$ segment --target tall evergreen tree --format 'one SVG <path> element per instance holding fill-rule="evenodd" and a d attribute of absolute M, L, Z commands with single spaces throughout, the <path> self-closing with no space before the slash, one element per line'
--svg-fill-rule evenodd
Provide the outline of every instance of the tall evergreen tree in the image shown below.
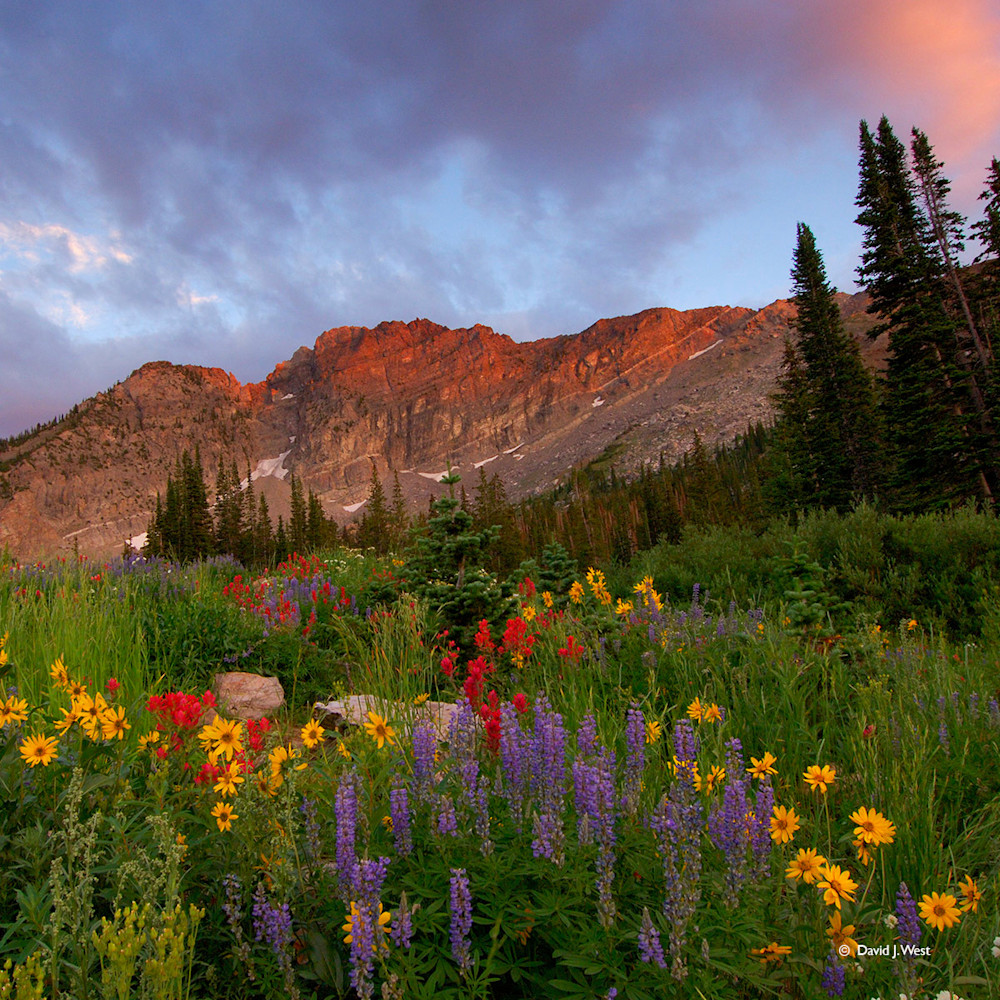
<path fill-rule="evenodd" d="M 884 116 L 874 137 L 865 122 L 861 122 L 861 156 L 857 222 L 865 228 L 859 277 L 873 299 L 869 310 L 882 318 L 871 334 L 889 332 L 889 357 L 885 393 L 888 436 L 894 461 L 896 505 L 916 510 L 975 496 L 989 496 L 990 490 L 980 465 L 980 425 L 970 408 L 963 372 L 957 360 L 953 321 L 942 306 L 941 292 L 944 267 L 931 225 L 919 209 L 917 185 L 908 167 L 906 149 L 896 137 Z"/>
<path fill-rule="evenodd" d="M 301 480 L 293 474 L 290 478 L 291 495 L 290 502 L 290 515 L 288 527 L 288 542 L 294 552 L 302 554 L 308 549 L 307 530 L 308 511 Z"/>
<path fill-rule="evenodd" d="M 834 290 L 828 281 L 823 261 L 809 226 L 799 222 L 792 269 L 793 297 L 798 311 L 794 324 L 798 334 L 798 352 L 801 356 L 804 397 L 799 404 L 805 411 L 795 416 L 805 424 L 797 430 L 807 444 L 810 466 L 807 473 L 815 502 L 845 510 L 856 499 L 875 496 L 879 480 L 879 439 L 876 401 L 871 380 L 863 364 L 857 342 L 845 331 Z"/>
<path fill-rule="evenodd" d="M 372 547 L 379 554 L 384 555 L 389 551 L 391 540 L 390 518 L 385 495 L 377 469 L 373 461 L 369 492 L 358 531 L 358 544 L 363 548 Z"/>

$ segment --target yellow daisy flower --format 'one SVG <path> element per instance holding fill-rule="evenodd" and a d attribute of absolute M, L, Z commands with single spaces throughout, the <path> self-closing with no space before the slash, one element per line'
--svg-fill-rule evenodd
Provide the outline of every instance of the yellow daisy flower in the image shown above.
<path fill-rule="evenodd" d="M 325 729 L 315 720 L 310 720 L 301 730 L 300 734 L 303 742 L 307 748 L 311 749 L 318 745 L 324 738 Z"/>
<path fill-rule="evenodd" d="M 940 894 L 934 892 L 929 895 L 924 895 L 919 905 L 921 918 L 930 926 L 936 928 L 939 932 L 958 923 L 961 918 L 960 912 L 956 904 L 957 900 L 955 896 L 948 893 Z"/>
<path fill-rule="evenodd" d="M 391 747 L 395 745 L 395 734 L 393 729 L 388 725 L 387 721 L 372 710 L 367 713 L 369 721 L 364 724 L 365 731 L 376 741 L 378 749 L 381 749 L 387 741 Z"/>
<path fill-rule="evenodd" d="M 836 776 L 836 769 L 829 765 L 810 765 L 803 774 L 803 778 L 813 791 L 818 791 L 825 794 L 829 786 L 834 783 Z"/>
<path fill-rule="evenodd" d="M 816 881 L 822 868 L 826 865 L 826 858 L 817 853 L 815 849 L 799 849 L 797 855 L 791 862 L 786 870 L 786 877 L 797 880 L 801 878 L 806 884 L 811 884 Z"/>
<path fill-rule="evenodd" d="M 776 804 L 773 808 L 773 814 L 770 820 L 771 839 L 777 843 L 784 844 L 792 840 L 796 831 L 800 828 L 799 819 L 793 810 Z"/>
<path fill-rule="evenodd" d="M 23 740 L 20 746 L 20 753 L 26 764 L 32 767 L 41 764 L 46 767 L 57 754 L 58 742 L 57 738 L 35 733 Z"/>
<path fill-rule="evenodd" d="M 220 832 L 225 832 L 231 829 L 232 820 L 239 818 L 233 810 L 233 806 L 225 801 L 218 801 L 212 809 L 211 814 L 216 820 Z"/>
<path fill-rule="evenodd" d="M 777 758 L 769 752 L 765 752 L 761 759 L 751 756 L 752 767 L 746 768 L 747 773 L 751 774 L 754 778 L 762 780 L 766 775 L 777 775 L 776 769 L 772 766 L 776 763 Z"/>
<path fill-rule="evenodd" d="M 843 871 L 839 865 L 828 865 L 820 869 L 820 879 L 817 883 L 817 888 L 823 891 L 824 902 L 828 905 L 835 905 L 839 911 L 842 899 L 854 903 L 854 894 L 857 889 L 857 884 L 850 876 L 849 872 Z"/>

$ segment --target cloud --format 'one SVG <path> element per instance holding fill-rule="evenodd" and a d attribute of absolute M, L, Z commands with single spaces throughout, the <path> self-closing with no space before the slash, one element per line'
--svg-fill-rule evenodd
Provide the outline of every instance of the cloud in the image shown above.
<path fill-rule="evenodd" d="M 834 280 L 848 284 L 858 236 L 852 226 L 858 120 L 888 114 L 904 139 L 911 123 L 925 128 L 968 211 L 1000 139 L 1000 14 L 992 0 L 720 0 L 711 4 L 652 4 L 645 0 L 583 0 L 568 5 L 519 0 L 449 4 L 391 0 L 379 5 L 295 3 L 289 6 L 177 0 L 173 3 L 43 0 L 0 7 L 0 160 L 0 237 L 7 246 L 0 281 L 10 327 L 59 333 L 62 352 L 109 383 L 116 356 L 220 365 L 254 381 L 326 327 L 421 315 L 456 326 L 492 319 L 520 337 L 575 332 L 602 316 L 660 305 L 749 304 L 786 286 L 795 220 L 806 217 L 844 270 Z"/>

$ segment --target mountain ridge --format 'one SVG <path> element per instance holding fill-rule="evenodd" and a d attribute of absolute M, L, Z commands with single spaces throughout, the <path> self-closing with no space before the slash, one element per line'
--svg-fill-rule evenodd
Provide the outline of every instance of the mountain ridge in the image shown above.
<path fill-rule="evenodd" d="M 674 460 L 689 448 L 695 430 L 708 445 L 730 440 L 756 420 L 768 421 L 784 338 L 790 334 L 795 305 L 780 299 L 762 308 L 714 306 L 682 311 L 659 306 L 632 315 L 600 319 L 579 333 L 520 343 L 481 324 L 454 330 L 426 319 L 331 328 L 281 362 L 260 382 L 242 383 L 225 369 L 148 361 L 115 386 L 80 403 L 69 418 L 35 433 L 0 455 L 0 541 L 23 558 L 46 557 L 73 550 L 98 555 L 120 551 L 125 539 L 142 533 L 179 452 L 199 448 L 209 484 L 221 455 L 268 487 L 273 517 L 280 513 L 290 472 L 321 496 L 328 514 L 343 522 L 355 516 L 375 469 L 383 479 L 396 473 L 411 504 L 425 504 L 449 462 L 469 480 L 482 467 L 499 474 L 512 498 L 538 493 L 558 483 L 575 466 L 612 451 L 622 472 L 636 471 L 641 461 Z M 878 363 L 879 347 L 867 344 L 862 332 L 871 325 L 859 296 L 840 295 L 841 308 L 872 363 Z"/>

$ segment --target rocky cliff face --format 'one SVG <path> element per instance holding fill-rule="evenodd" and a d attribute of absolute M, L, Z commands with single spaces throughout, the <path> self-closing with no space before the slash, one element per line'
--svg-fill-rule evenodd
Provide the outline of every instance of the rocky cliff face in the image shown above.
<path fill-rule="evenodd" d="M 366 496 L 373 465 L 384 476 L 396 470 L 407 495 L 424 504 L 449 462 L 470 482 L 480 466 L 499 473 L 512 497 L 549 488 L 576 464 L 611 451 L 623 472 L 661 455 L 671 461 L 689 448 L 695 429 L 707 443 L 732 438 L 754 420 L 765 419 L 794 307 L 781 300 L 759 311 L 721 306 L 682 312 L 663 308 L 598 322 L 579 334 L 519 344 L 484 326 L 452 330 L 423 319 L 329 330 L 277 367 L 262 383 L 244 385 L 222 370 L 155 362 L 147 364 L 109 391 L 82 402 L 73 416 L 0 455 L 0 541 L 26 559 L 74 549 L 90 553 L 120 552 L 124 539 L 142 532 L 179 451 L 199 449 L 210 485 L 220 456 L 277 485 L 292 471 L 323 498 L 329 514 L 346 520 Z M 845 313 L 858 314 L 857 303 L 844 295 Z"/>

